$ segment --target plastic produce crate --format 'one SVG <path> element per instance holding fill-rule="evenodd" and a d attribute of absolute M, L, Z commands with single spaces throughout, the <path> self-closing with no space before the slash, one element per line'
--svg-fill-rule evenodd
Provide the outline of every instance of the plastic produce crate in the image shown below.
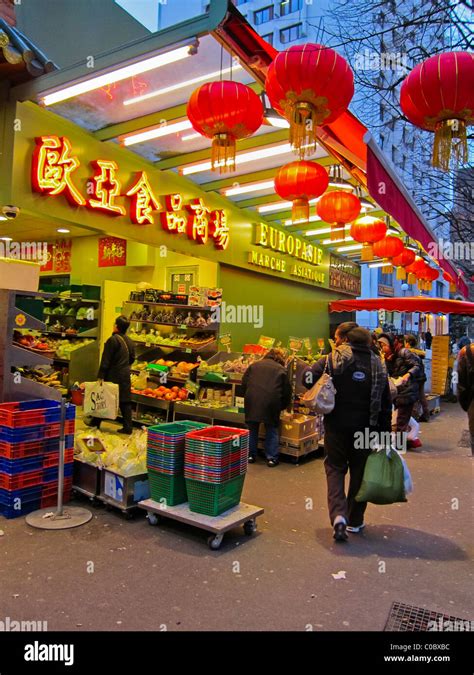
<path fill-rule="evenodd" d="M 16 442 L 0 441 L 0 458 L 12 460 L 16 460 L 59 451 L 60 439 L 59 438 L 49 438 L 36 441 Z M 65 437 L 65 448 L 71 448 L 74 446 L 74 437 L 72 434 Z"/>
<path fill-rule="evenodd" d="M 35 471 L 31 471 L 24 473 L 10 475 L 6 473 L 0 473 L 0 488 L 9 491 L 13 491 L 30 487 L 41 486 L 46 483 L 54 482 L 58 480 L 58 467 L 44 468 Z M 64 471 L 65 477 L 72 477 L 73 467 L 72 463 L 65 464 Z"/>
<path fill-rule="evenodd" d="M 10 459 L 0 458 L 0 473 L 5 473 L 11 475 L 23 473 L 36 470 L 43 468 L 55 467 L 59 465 L 59 448 L 58 451 L 37 455 L 29 458 L 17 459 Z M 65 449 L 65 464 L 72 462 L 74 457 L 74 448 Z"/>
<path fill-rule="evenodd" d="M 7 427 L 13 429 L 28 427 L 59 422 L 61 418 L 61 404 L 56 401 L 39 399 L 41 400 L 14 402 L 0 404 L 0 427 Z M 75 406 L 68 404 L 66 408 L 66 420 L 71 420 L 75 418 Z"/>
<path fill-rule="evenodd" d="M 183 503 L 187 501 L 187 494 L 185 480 L 182 474 L 178 475 L 167 475 L 148 467 L 148 474 L 151 498 L 158 503 L 165 499 L 163 503 L 170 506 L 174 506 Z"/>
<path fill-rule="evenodd" d="M 60 437 L 60 423 L 51 423 L 49 424 L 39 425 L 30 427 L 12 428 L 0 425 L 0 442 L 14 443 L 40 441 L 47 439 Z M 70 419 L 65 422 L 65 435 L 69 435 L 74 434 L 75 424 L 75 419 Z"/>
<path fill-rule="evenodd" d="M 39 509 L 57 506 L 58 483 L 43 487 L 39 486 L 13 491 L 8 491 L 0 489 L 0 514 L 9 519 L 20 517 Z M 64 486 L 63 499 L 65 504 L 70 499 L 72 479 L 65 479 Z"/>
<path fill-rule="evenodd" d="M 186 479 L 186 485 L 190 510 L 194 512 L 211 516 L 217 516 L 223 513 L 229 509 L 239 504 L 246 475 L 242 475 L 220 484 L 212 484 L 194 480 Z"/>

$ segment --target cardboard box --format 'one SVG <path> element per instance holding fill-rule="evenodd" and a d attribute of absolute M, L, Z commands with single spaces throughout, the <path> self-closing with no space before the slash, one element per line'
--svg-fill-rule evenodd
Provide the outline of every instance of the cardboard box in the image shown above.
<path fill-rule="evenodd" d="M 279 434 L 282 441 L 299 441 L 304 438 L 314 435 L 318 432 L 318 418 L 314 416 L 309 416 L 298 414 L 293 414 L 283 413 L 280 420 L 279 430 Z M 265 427 L 261 423 L 258 436 L 265 437 Z"/>
<path fill-rule="evenodd" d="M 40 265 L 32 262 L 7 258 L 0 258 L 0 288 L 10 290 L 27 291 L 38 292 Z"/>

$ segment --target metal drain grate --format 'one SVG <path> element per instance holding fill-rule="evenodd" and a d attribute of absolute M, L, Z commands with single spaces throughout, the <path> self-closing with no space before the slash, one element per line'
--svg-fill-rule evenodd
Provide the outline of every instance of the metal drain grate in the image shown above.
<path fill-rule="evenodd" d="M 474 621 L 467 620 L 418 607 L 396 602 L 392 604 L 389 617 L 384 629 L 385 631 L 404 632 L 433 631 L 444 632 L 461 632 L 474 630 Z"/>

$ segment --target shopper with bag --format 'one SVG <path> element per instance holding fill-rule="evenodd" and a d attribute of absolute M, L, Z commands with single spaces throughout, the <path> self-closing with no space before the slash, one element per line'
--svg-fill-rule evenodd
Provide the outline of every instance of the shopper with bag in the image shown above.
<path fill-rule="evenodd" d="M 117 432 L 130 435 L 133 429 L 132 424 L 131 379 L 130 365 L 135 361 L 135 349 L 133 341 L 128 338 L 126 334 L 130 324 L 129 320 L 124 316 L 119 316 L 115 321 L 112 335 L 105 343 L 98 375 L 99 382 L 111 382 L 117 384 L 119 388 L 119 404 L 124 426 Z M 100 428 L 101 419 L 94 417 L 91 426 Z"/>
<path fill-rule="evenodd" d="M 370 332 L 353 322 L 347 322 L 339 325 L 335 333 L 335 348 L 331 355 L 320 359 L 303 373 L 303 385 L 310 390 L 307 396 L 318 387 L 318 383 L 327 370 L 335 389 L 332 409 L 328 409 L 324 419 L 324 430 L 325 468 L 327 481 L 329 514 L 336 542 L 347 541 L 346 530 L 353 533 L 359 533 L 364 526 L 364 515 L 367 504 L 354 501 L 360 487 L 366 462 L 371 450 L 367 443 L 360 447 L 355 447 L 357 438 L 370 436 L 371 431 L 391 433 L 391 399 L 387 373 L 381 360 L 372 349 L 372 337 Z M 351 476 L 347 496 L 345 490 L 345 477 L 348 470 Z"/>
<path fill-rule="evenodd" d="M 458 357 L 458 371 L 457 394 L 458 400 L 462 408 L 468 415 L 469 428 L 471 445 L 471 452 L 474 457 L 474 351 L 473 347 L 470 343 L 462 347 Z"/>
<path fill-rule="evenodd" d="M 245 405 L 245 418 L 249 433 L 249 462 L 254 463 L 257 457 L 259 429 L 261 423 L 265 424 L 265 451 L 268 467 L 274 467 L 278 465 L 279 443 L 279 425 L 281 412 L 290 405 L 292 397 L 292 390 L 285 366 L 285 358 L 282 349 L 270 349 L 264 358 L 250 365 L 244 373 L 242 383 Z"/>
<path fill-rule="evenodd" d="M 396 424 L 391 429 L 399 435 L 407 430 L 410 418 L 412 414 L 414 405 L 419 396 L 419 382 L 422 372 L 421 361 L 419 357 L 408 349 L 404 348 L 403 341 L 388 333 L 384 333 L 379 336 L 379 343 L 382 349 L 388 373 L 397 387 L 397 394 L 393 402 L 397 411 Z"/>
<path fill-rule="evenodd" d="M 428 423 L 430 420 L 430 414 L 425 392 L 425 384 L 427 380 L 424 365 L 424 361 L 426 354 L 424 350 L 417 348 L 417 340 L 415 336 L 411 334 L 409 334 L 404 337 L 405 343 L 405 347 L 420 358 L 421 373 L 418 381 L 419 385 L 419 393 L 418 400 L 421 405 L 422 410 L 422 414 L 419 418 L 419 421 Z"/>

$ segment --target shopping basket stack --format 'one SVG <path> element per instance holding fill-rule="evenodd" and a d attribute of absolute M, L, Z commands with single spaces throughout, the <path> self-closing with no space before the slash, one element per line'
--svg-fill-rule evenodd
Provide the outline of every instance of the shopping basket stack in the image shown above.
<path fill-rule="evenodd" d="M 249 431 L 241 429 L 216 426 L 201 430 L 191 431 L 186 435 L 184 472 L 190 510 L 196 512 L 212 516 L 216 516 L 239 504 L 248 463 Z"/>
<path fill-rule="evenodd" d="M 168 423 L 152 426 L 148 430 L 147 453 L 147 467 L 152 500 L 171 506 L 177 505 L 187 501 L 186 487 L 183 473 L 184 465 L 185 435 L 192 430 L 206 428 L 206 424 L 186 420 L 174 423 Z"/>
<path fill-rule="evenodd" d="M 35 510 L 54 506 L 57 502 L 61 407 L 59 402 L 47 400 L 35 400 L 0 404 L 0 514 L 8 518 L 13 518 L 30 513 Z M 66 435 L 64 495 L 64 502 L 71 497 L 74 443 L 75 406 L 69 404 L 66 410 L 65 431 Z"/>

